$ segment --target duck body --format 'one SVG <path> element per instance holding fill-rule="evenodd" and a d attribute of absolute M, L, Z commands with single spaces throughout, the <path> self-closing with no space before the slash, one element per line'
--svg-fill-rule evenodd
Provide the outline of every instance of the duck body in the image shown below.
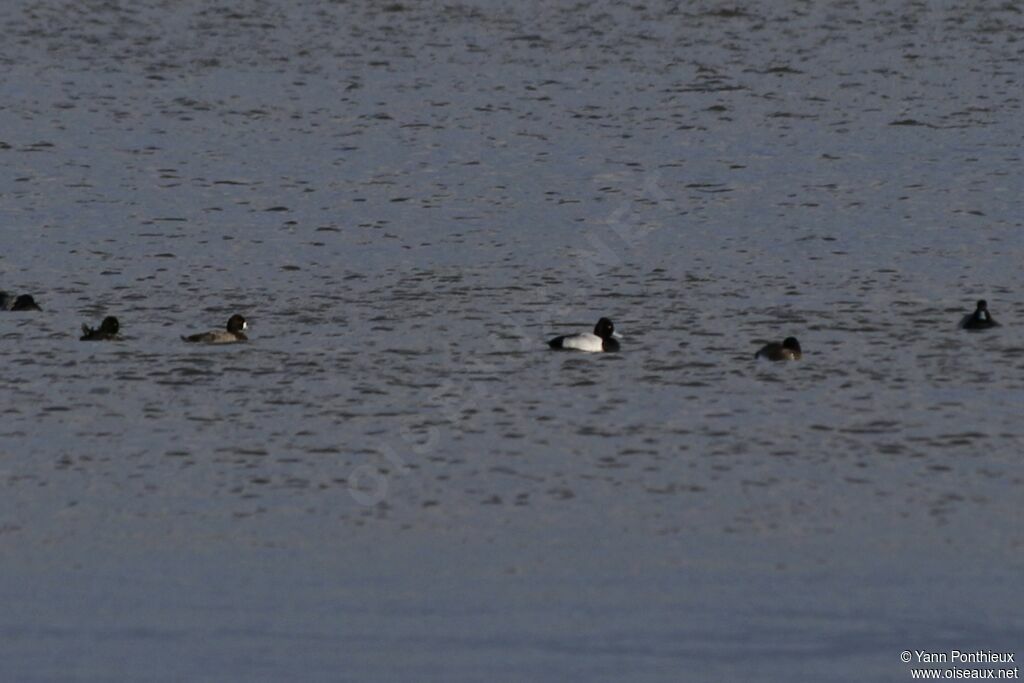
<path fill-rule="evenodd" d="M 762 347 L 755 355 L 755 359 L 760 358 L 764 358 L 771 361 L 778 361 L 799 360 L 802 356 L 802 350 L 798 341 L 795 337 L 788 337 L 782 342 L 772 342 Z"/>
<path fill-rule="evenodd" d="M 550 348 L 556 350 L 575 350 L 587 352 L 616 352 L 620 350 L 620 343 L 614 338 L 615 332 L 613 323 L 607 318 L 601 318 L 595 326 L 593 333 L 583 333 L 556 337 L 547 342 Z"/>
<path fill-rule="evenodd" d="M 992 317 L 988 310 L 987 300 L 979 300 L 976 305 L 976 308 L 974 312 L 963 317 L 960 324 L 961 329 L 974 330 L 978 330 L 989 329 L 1000 325 Z"/>
<path fill-rule="evenodd" d="M 108 316 L 101 323 L 99 328 L 93 329 L 84 324 L 82 326 L 83 336 L 79 338 L 82 341 L 116 341 L 121 339 L 118 334 L 119 330 L 119 322 L 116 317 Z"/>
<path fill-rule="evenodd" d="M 223 344 L 247 341 L 248 337 L 243 332 L 247 327 L 247 323 L 243 316 L 235 314 L 228 321 L 225 330 L 217 330 L 189 335 L 181 337 L 183 341 L 194 343 Z"/>
<path fill-rule="evenodd" d="M 8 294 L 7 292 L 0 292 L 0 310 L 15 311 L 40 311 L 42 310 L 31 295 L 25 294 L 16 296 Z"/>

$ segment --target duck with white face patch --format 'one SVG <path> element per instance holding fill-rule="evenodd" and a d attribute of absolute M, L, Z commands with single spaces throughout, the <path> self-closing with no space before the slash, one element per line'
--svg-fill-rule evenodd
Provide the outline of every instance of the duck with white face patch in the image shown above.
<path fill-rule="evenodd" d="M 186 342 L 198 343 L 219 344 L 231 343 L 247 341 L 248 337 L 242 332 L 248 328 L 245 318 L 240 315 L 236 314 L 231 316 L 226 325 L 226 330 L 215 330 L 181 337 Z"/>
<path fill-rule="evenodd" d="M 992 317 L 988 309 L 988 305 L 986 300 L 979 300 L 976 304 L 976 308 L 974 312 L 963 317 L 960 324 L 961 329 L 974 330 L 981 330 L 1000 326 Z"/>

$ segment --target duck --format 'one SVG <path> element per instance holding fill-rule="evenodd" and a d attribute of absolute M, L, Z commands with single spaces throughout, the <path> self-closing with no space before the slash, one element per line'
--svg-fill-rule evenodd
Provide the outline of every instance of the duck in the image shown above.
<path fill-rule="evenodd" d="M 248 337 L 242 332 L 248 328 L 245 318 L 238 314 L 234 314 L 229 319 L 226 326 L 226 330 L 217 330 L 189 335 L 180 337 L 187 342 L 193 342 L 217 344 L 240 342 L 248 340 Z"/>
<path fill-rule="evenodd" d="M 801 347 L 798 341 L 795 337 L 787 337 L 781 343 L 777 342 L 771 342 L 762 347 L 755 355 L 755 359 L 763 357 L 771 361 L 798 360 L 802 358 L 802 352 Z"/>
<path fill-rule="evenodd" d="M 0 310 L 17 311 L 27 311 L 31 310 L 40 311 L 42 310 L 31 295 L 25 294 L 16 296 L 8 294 L 7 292 L 0 292 Z"/>
<path fill-rule="evenodd" d="M 117 317 L 109 316 L 104 319 L 96 330 L 84 324 L 82 326 L 83 336 L 79 338 L 82 341 L 116 341 L 121 339 L 118 335 L 120 326 Z"/>
<path fill-rule="evenodd" d="M 962 319 L 960 325 L 961 329 L 974 330 L 988 329 L 999 325 L 991 316 L 988 310 L 987 300 L 978 300 L 976 304 L 976 310 L 971 314 L 965 315 Z"/>
<path fill-rule="evenodd" d="M 556 337 L 548 342 L 549 348 L 557 350 L 576 350 L 588 352 L 615 352 L 620 350 L 620 345 L 616 337 L 614 325 L 610 319 L 602 317 L 596 324 L 592 333 L 581 333 Z"/>

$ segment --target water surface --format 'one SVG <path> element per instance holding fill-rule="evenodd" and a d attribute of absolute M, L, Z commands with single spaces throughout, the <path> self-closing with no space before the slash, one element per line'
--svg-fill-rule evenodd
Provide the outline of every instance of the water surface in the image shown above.
<path fill-rule="evenodd" d="M 910 675 L 897 658 L 902 649 L 1010 649 L 1021 643 L 1020 601 L 1024 354 L 1021 266 L 1021 14 L 1011 5 L 792 3 L 737 9 L 712 3 L 233 3 L 70 4 L 46 1 L 5 4 L 0 52 L 0 195 L 4 236 L 0 288 L 36 294 L 42 314 L 3 314 L 0 541 L 4 549 L 1 669 L 12 680 L 210 679 L 405 680 L 888 680 Z M 605 314 L 625 336 L 623 354 L 593 356 L 547 352 L 546 338 L 592 325 Z M 178 335 L 221 326 L 234 311 L 250 319 L 251 344 L 219 348 L 184 345 Z M 759 344 L 796 334 L 807 352 L 800 364 L 754 364 Z M 1004 326 L 989 334 L 959 332 L 955 322 L 983 296 Z M 125 342 L 80 344 L 79 325 L 118 315 Z"/>

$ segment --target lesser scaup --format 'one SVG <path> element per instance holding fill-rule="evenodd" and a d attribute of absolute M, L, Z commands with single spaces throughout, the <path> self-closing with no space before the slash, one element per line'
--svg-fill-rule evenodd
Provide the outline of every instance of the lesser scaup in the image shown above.
<path fill-rule="evenodd" d="M 19 311 L 27 311 L 31 310 L 40 311 L 42 310 L 31 295 L 24 294 L 16 297 L 5 292 L 0 292 L 0 310 Z"/>
<path fill-rule="evenodd" d="M 226 330 L 218 330 L 195 334 L 187 336 L 181 336 L 183 340 L 189 342 L 213 343 L 215 344 L 239 342 L 240 341 L 247 341 L 247 336 L 242 332 L 248 327 L 245 319 L 242 315 L 235 314 L 230 317 L 226 326 Z"/>
<path fill-rule="evenodd" d="M 802 357 L 802 351 L 798 340 L 794 337 L 787 337 L 781 343 L 777 342 L 771 342 L 762 347 L 755 355 L 755 359 L 763 357 L 771 361 L 798 360 Z"/>
<path fill-rule="evenodd" d="M 82 328 L 83 335 L 79 340 L 86 341 L 115 341 L 121 339 L 118 335 L 119 329 L 119 322 L 117 317 L 109 316 L 103 319 L 98 329 L 93 329 L 83 323 Z"/>
<path fill-rule="evenodd" d="M 551 349 L 566 350 L 577 350 L 589 352 L 614 352 L 619 350 L 620 346 L 618 341 L 614 338 L 615 334 L 614 325 L 610 319 L 602 317 L 595 326 L 593 333 L 583 333 L 572 335 L 559 336 L 547 342 Z"/>
<path fill-rule="evenodd" d="M 991 316 L 988 310 L 987 300 L 978 300 L 976 306 L 976 310 L 971 314 L 965 315 L 961 321 L 960 328 L 971 330 L 978 330 L 991 328 L 999 325 Z"/>

